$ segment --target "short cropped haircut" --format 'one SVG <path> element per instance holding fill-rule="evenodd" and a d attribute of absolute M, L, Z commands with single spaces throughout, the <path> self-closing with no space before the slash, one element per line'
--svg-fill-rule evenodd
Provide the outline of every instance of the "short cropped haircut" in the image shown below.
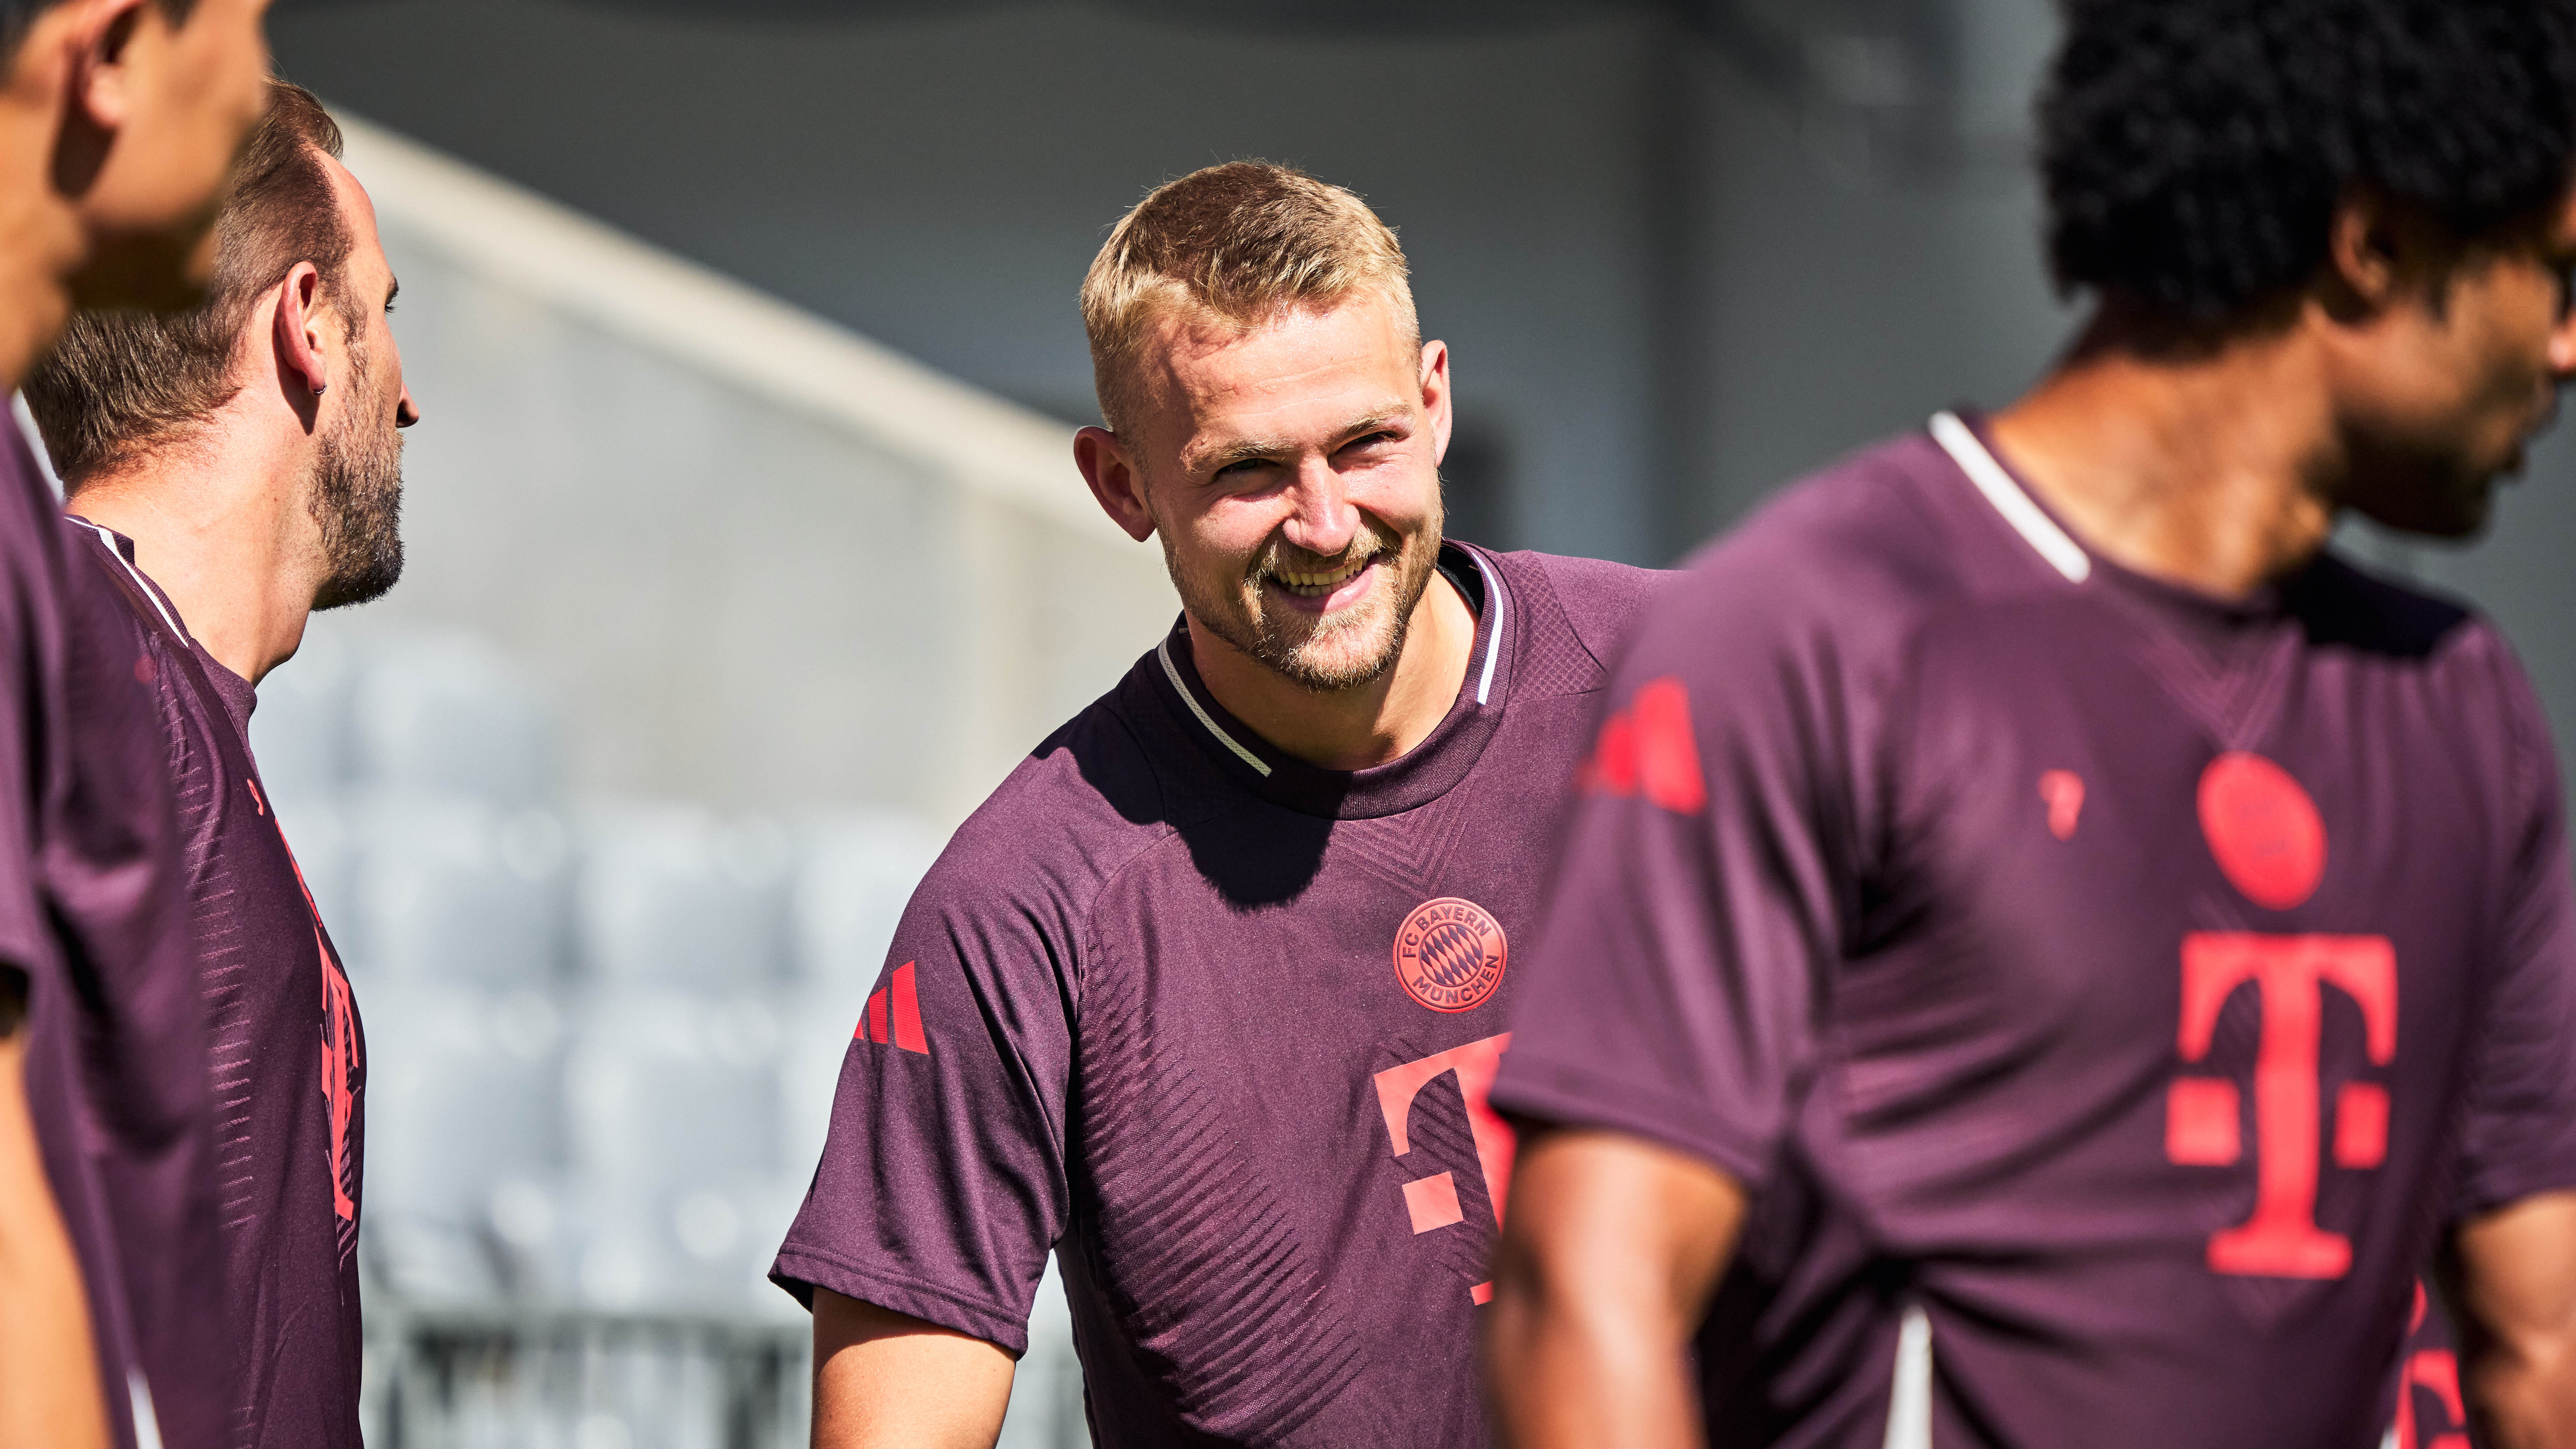
<path fill-rule="evenodd" d="M 1139 351 L 1157 316 L 1170 315 L 1250 332 L 1298 308 L 1333 306 L 1359 288 L 1378 287 L 1395 305 L 1399 321 L 1418 343 L 1419 326 L 1409 287 L 1406 259 L 1395 235 L 1357 195 L 1287 167 L 1259 161 L 1237 161 L 1203 169 L 1157 188 L 1117 224 L 1091 266 L 1080 293 L 1101 415 L 1112 432 L 1127 433 L 1139 407 Z"/>
<path fill-rule="evenodd" d="M 240 334 L 259 298 L 302 261 L 315 265 L 324 291 L 342 310 L 348 336 L 356 337 L 368 313 L 345 293 L 345 269 L 355 241 L 321 157 L 341 155 L 342 133 L 317 99 L 301 87 L 271 80 L 267 110 L 252 134 L 217 222 L 214 272 L 206 298 L 190 311 L 164 315 L 125 310 L 77 313 L 51 355 L 25 383 L 24 392 L 59 474 L 75 487 L 83 476 L 183 433 L 238 393 L 233 373 Z"/>
<path fill-rule="evenodd" d="M 2576 0 L 2065 0 L 2066 34 L 2038 104 L 2040 166 L 2047 200 L 2047 249 L 2060 290 L 2126 296 L 2170 317 L 2221 323 L 2308 282 L 2326 262 L 2334 208 L 2355 189 L 2373 189 L 2445 226 L 2461 244 L 2475 244 L 2540 215 L 2576 181 Z"/>

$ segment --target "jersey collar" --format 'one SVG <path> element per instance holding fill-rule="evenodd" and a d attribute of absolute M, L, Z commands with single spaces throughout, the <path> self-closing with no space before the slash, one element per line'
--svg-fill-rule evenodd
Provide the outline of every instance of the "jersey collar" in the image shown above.
<path fill-rule="evenodd" d="M 1358 772 L 1324 770 L 1281 752 L 1222 707 L 1196 672 L 1185 616 L 1156 649 L 1145 671 L 1151 686 L 1211 763 L 1244 789 L 1287 808 L 1327 818 L 1365 818 L 1398 813 L 1431 802 L 1467 776 L 1500 722 L 1512 685 L 1514 644 L 1521 628 L 1517 606 L 1503 572 L 1482 549 L 1444 541 L 1441 560 L 1443 573 L 1478 580 L 1483 596 L 1467 674 L 1448 714 L 1427 738 L 1400 759 Z"/>
<path fill-rule="evenodd" d="M 1932 438 L 2015 534 L 2068 584 L 2084 586 L 2087 597 L 2127 616 L 2144 628 L 2150 650 L 2182 650 L 2201 659 L 2199 667 L 2245 665 L 2284 642 L 2279 632 L 2289 623 L 2288 596 L 2327 554 L 2284 583 L 2260 586 L 2241 598 L 2221 598 L 2175 582 L 2139 573 L 2085 548 L 2017 473 L 1993 451 L 1985 418 L 1972 411 L 1937 413 L 1928 425 Z"/>

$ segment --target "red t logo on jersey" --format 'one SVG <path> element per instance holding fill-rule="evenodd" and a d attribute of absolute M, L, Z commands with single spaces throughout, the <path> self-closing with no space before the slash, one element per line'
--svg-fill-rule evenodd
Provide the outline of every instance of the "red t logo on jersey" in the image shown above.
<path fill-rule="evenodd" d="M 1455 1071 L 1466 1107 L 1483 1182 L 1499 1227 L 1516 1144 L 1511 1128 L 1489 1107 L 1489 1092 L 1511 1035 L 1506 1032 L 1375 1073 L 1373 1081 L 1396 1158 L 1410 1152 L 1409 1123 L 1413 1102 L 1425 1086 L 1444 1073 Z M 1404 1183 L 1403 1190 L 1412 1227 L 1417 1235 L 1464 1221 L 1452 1173 L 1446 1171 Z M 1481 1305 L 1492 1296 L 1489 1280 L 1470 1289 L 1473 1301 Z"/>
<path fill-rule="evenodd" d="M 2395 1428 L 2396 1449 L 2470 1449 L 2471 1441 L 2464 1431 L 2467 1416 L 2460 1386 L 2456 1354 L 2450 1350 L 2422 1350 L 2411 1356 L 2401 1381 Z M 2415 1400 L 2417 1388 L 2429 1389 L 2436 1395 L 2454 1428 L 2427 1439 L 2419 1437 Z"/>
<path fill-rule="evenodd" d="M 2395 1449 L 2472 1449 L 2466 1431 L 2466 1412 L 2460 1385 L 2456 1352 L 2448 1349 L 2421 1349 L 2406 1357 L 2400 1376 L 2392 1438 Z M 2420 1438 L 2416 1397 L 2418 1388 L 2433 1391 L 2452 1428 L 2427 1440 Z M 2420 1280 L 2416 1288 L 2410 1335 L 2423 1328 L 2428 1312 L 2427 1296 Z"/>
<path fill-rule="evenodd" d="M 2339 1278 L 2351 1267 L 2351 1240 L 2317 1226 L 2314 1217 L 2323 1145 L 2320 1054 L 2325 990 L 2331 985 L 2362 1008 L 2369 1061 L 2381 1067 L 2393 1062 L 2398 1026 L 2398 989 L 2393 947 L 2385 937 L 2194 931 L 2182 942 L 2182 1004 L 2177 1046 L 2186 1064 L 2206 1060 L 2222 1007 L 2239 986 L 2254 984 L 2262 1019 L 2254 1076 L 2257 1196 L 2252 1218 L 2212 1236 L 2206 1253 L 2212 1270 L 2229 1274 L 2317 1279 Z M 2214 855 L 2231 882 L 2260 905 L 2283 910 L 2305 902 L 2323 876 L 2325 837 L 2313 802 L 2288 774 L 2260 756 L 2231 752 L 2214 761 L 2201 780 L 2200 815 Z M 2169 1086 L 2166 1149 L 2169 1160 L 2187 1166 L 2229 1166 L 2242 1158 L 2238 1085 L 2228 1078 L 2183 1074 Z M 2385 1086 L 2349 1080 L 2335 1094 L 2333 1153 L 2338 1167 L 2375 1169 L 2386 1157 L 2390 1102 Z"/>

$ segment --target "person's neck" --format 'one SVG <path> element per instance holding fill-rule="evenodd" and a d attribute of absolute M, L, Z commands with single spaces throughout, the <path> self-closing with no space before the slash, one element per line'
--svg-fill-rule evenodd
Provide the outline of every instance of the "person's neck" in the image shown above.
<path fill-rule="evenodd" d="M 292 456 L 246 457 L 245 450 L 217 437 L 185 440 L 102 476 L 82 480 L 69 510 L 134 540 L 135 564 L 166 593 L 195 640 L 224 667 L 255 685 L 299 647 L 318 581 L 308 561 L 310 545 Z"/>
<path fill-rule="evenodd" d="M 1990 420 L 1998 450 L 2089 547 L 2126 568 L 2222 598 L 2238 598 L 2300 570 L 2325 546 L 2334 526 L 2344 462 L 2320 364 L 2297 324 L 2196 348 L 2131 345 L 2114 324 L 2097 321 L 2067 362 L 2023 399 Z"/>
<path fill-rule="evenodd" d="M 1331 694 L 1312 692 L 1207 631 L 1193 617 L 1188 624 L 1195 666 L 1206 687 L 1229 712 L 1287 755 L 1324 769 L 1352 771 L 1391 763 L 1421 744 L 1446 717 L 1464 683 L 1473 652 L 1476 617 L 1444 575 L 1436 574 L 1413 610 L 1397 664 L 1379 680 Z"/>

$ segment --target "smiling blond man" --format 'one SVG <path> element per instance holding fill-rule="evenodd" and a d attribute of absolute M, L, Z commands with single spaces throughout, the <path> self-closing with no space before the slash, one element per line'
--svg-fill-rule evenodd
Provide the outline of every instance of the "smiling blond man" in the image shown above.
<path fill-rule="evenodd" d="M 818 1445 L 990 1445 L 1048 1250 L 1060 1249 L 1098 1444 L 1484 1445 L 1472 1347 L 1513 1141 L 1484 1103 L 1544 862 L 1611 644 L 1654 576 L 1618 565 L 1485 551 L 1443 539 L 1439 463 L 1451 429 L 1451 361 L 1444 343 L 1422 341 L 1395 236 L 1351 193 L 1277 166 L 1235 162 L 1163 186 L 1120 223 L 1093 266 L 1082 297 L 1106 427 L 1081 430 L 1075 457 L 1101 506 L 1139 543 L 1158 536 L 1184 612 L 1119 685 L 1042 744 L 965 826 L 915 896 L 845 1062 L 824 1162 L 772 1275 L 815 1310 Z"/>

